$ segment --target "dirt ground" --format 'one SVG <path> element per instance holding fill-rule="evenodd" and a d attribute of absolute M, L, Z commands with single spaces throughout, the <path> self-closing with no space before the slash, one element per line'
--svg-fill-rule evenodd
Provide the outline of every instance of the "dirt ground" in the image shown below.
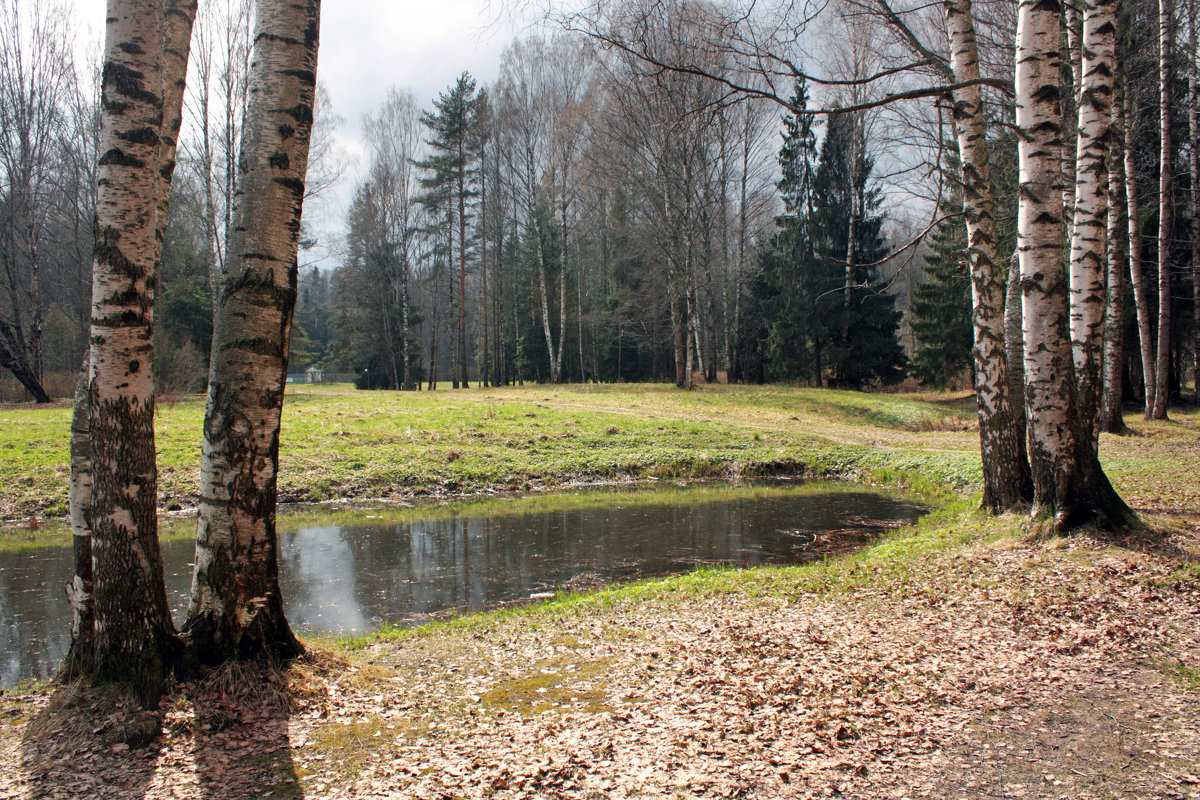
<path fill-rule="evenodd" d="M 1187 516 L 1170 537 L 1122 543 L 1005 535 L 944 549 L 897 570 L 867 559 L 845 567 L 837 587 L 779 581 L 687 595 L 663 591 L 582 603 L 553 612 L 511 616 L 376 643 L 346 658 L 324 652 L 283 672 L 256 665 L 234 668 L 177 688 L 154 715 L 77 686 L 0 696 L 0 798 L 94 797 L 99 798 L 821 797 L 866 798 L 1200 798 L 1200 574 L 1185 553 L 1199 538 L 1195 518 Z"/>

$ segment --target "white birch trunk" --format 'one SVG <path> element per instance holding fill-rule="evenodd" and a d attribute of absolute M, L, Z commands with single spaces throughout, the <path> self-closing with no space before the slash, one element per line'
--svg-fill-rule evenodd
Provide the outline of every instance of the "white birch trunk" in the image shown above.
<path fill-rule="evenodd" d="M 1099 431 L 1100 376 L 1104 326 L 1106 243 L 1108 220 L 1108 157 L 1111 135 L 1111 123 L 1116 37 L 1116 0 L 1085 0 L 1082 53 L 1082 82 L 1078 95 L 1078 113 L 1075 182 L 1074 223 L 1071 233 L 1070 279 L 1072 348 L 1078 395 L 1078 411 L 1086 434 L 1096 441 Z"/>
<path fill-rule="evenodd" d="M 286 659 L 302 651 L 284 617 L 278 582 L 275 519 L 279 437 L 290 335 L 297 288 L 298 245 L 314 103 L 320 0 L 258 0 L 248 112 L 240 159 L 241 172 L 227 261 L 227 273 L 215 326 L 203 446 L 196 559 L 186 630 L 200 660 L 210 663 L 265 654 Z"/>
<path fill-rule="evenodd" d="M 1160 49 L 1159 68 L 1160 100 L 1160 145 L 1158 260 L 1158 278 L 1159 302 L 1155 391 L 1151 415 L 1155 419 L 1166 419 L 1169 394 L 1171 311 L 1171 285 L 1170 276 L 1173 217 L 1173 150 L 1171 124 L 1171 61 L 1173 42 L 1172 0 L 1159 0 Z"/>
<path fill-rule="evenodd" d="M 1126 147 L 1124 157 L 1124 172 L 1127 202 L 1128 244 L 1130 279 L 1133 291 L 1138 328 L 1144 392 L 1144 417 L 1150 419 L 1154 405 L 1155 379 L 1155 363 L 1151 313 L 1149 305 L 1149 288 L 1146 282 L 1142 254 L 1139 183 L 1135 156 L 1132 147 Z M 1126 121 L 1127 139 L 1132 140 L 1127 127 L 1133 124 L 1134 119 L 1131 115 L 1130 98 L 1133 87 L 1127 85 L 1123 103 L 1124 117 Z"/>
<path fill-rule="evenodd" d="M 1191 147 L 1190 169 L 1192 222 L 1191 222 L 1193 310 L 1194 331 L 1193 338 L 1193 395 L 1196 402 L 1200 404 L 1200 29 L 1200 11 L 1197 0 L 1192 0 L 1190 11 L 1190 49 L 1193 61 L 1189 74 L 1189 94 L 1190 102 L 1189 125 L 1189 136 Z"/>
<path fill-rule="evenodd" d="M 972 281 L 975 380 L 984 478 L 984 506 L 998 513 L 1030 498 L 1032 488 L 1022 430 L 1015 416 L 1010 387 L 1005 339 L 1005 297 L 1004 276 L 996 256 L 997 238 L 994 214 L 994 199 L 981 89 L 976 83 L 955 91 L 953 115 L 963 177 L 969 261 Z M 946 0 L 944 8 L 951 49 L 951 65 L 956 83 L 968 84 L 979 79 L 978 55 L 971 0 Z"/>
<path fill-rule="evenodd" d="M 160 136 L 163 113 L 163 6 L 161 0 L 110 0 L 107 9 L 96 218 L 97 239 L 93 264 L 89 427 L 92 443 L 92 538 L 94 625 L 94 673 L 98 679 L 131 682 L 146 703 L 156 702 L 177 649 L 165 591 L 157 536 L 152 337 L 155 273 L 158 250 L 156 234 Z"/>
<path fill-rule="evenodd" d="M 1067 282 L 1062 256 L 1063 222 L 1061 154 L 1062 146 L 1062 113 L 1059 69 L 1060 5 L 1056 0 L 1021 0 L 1018 13 L 1016 48 L 1016 122 L 1019 133 L 1019 178 L 1018 241 L 1023 297 L 1026 396 L 1036 516 L 1052 516 L 1059 530 L 1092 520 L 1108 526 L 1119 526 L 1132 519 L 1129 511 L 1109 484 L 1088 437 L 1084 436 L 1075 405 L 1075 390 L 1069 330 L 1069 303 Z"/>
<path fill-rule="evenodd" d="M 1125 359 L 1125 347 L 1126 243 L 1124 213 L 1125 196 L 1124 181 L 1124 165 L 1125 151 L 1123 86 L 1119 80 L 1114 83 L 1114 101 L 1112 105 L 1112 126 L 1108 168 L 1109 200 L 1107 219 L 1107 279 L 1104 324 L 1104 349 L 1102 363 L 1100 429 L 1105 432 L 1120 434 L 1128 432 L 1123 420 L 1123 383 L 1122 376 Z"/>

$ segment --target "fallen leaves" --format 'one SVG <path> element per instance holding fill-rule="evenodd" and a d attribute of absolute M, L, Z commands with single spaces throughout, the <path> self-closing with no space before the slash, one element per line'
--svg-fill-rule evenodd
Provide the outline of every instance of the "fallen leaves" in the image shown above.
<path fill-rule="evenodd" d="M 1194 581 L 1176 579 L 1178 563 L 1169 557 L 1115 549 L 1081 538 L 1064 543 L 1005 542 L 930 559 L 900 584 L 868 583 L 848 593 L 777 598 L 722 594 L 698 599 L 579 610 L 535 626 L 513 619 L 486 631 L 441 634 L 372 647 L 358 665 L 332 659 L 280 673 L 253 670 L 183 687 L 162 706 L 164 737 L 150 747 L 104 745 L 91 729 L 32 747 L 27 724 L 0 727 L 0 797 L 206 798 L 239 796 L 348 798 L 785 797 L 1200 797 L 1200 707 L 1182 675 L 1200 661 L 1200 594 Z M 48 697 L 23 697 L 46 717 Z M 1175 673 L 1156 667 L 1170 653 Z"/>

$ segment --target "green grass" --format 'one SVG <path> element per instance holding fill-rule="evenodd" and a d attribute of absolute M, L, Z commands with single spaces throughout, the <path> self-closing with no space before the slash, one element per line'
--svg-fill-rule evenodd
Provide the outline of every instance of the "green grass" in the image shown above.
<path fill-rule="evenodd" d="M 836 476 L 948 496 L 977 489 L 980 478 L 972 398 L 966 395 L 890 395 L 791 387 L 705 387 L 688 393 L 665 385 L 537 386 L 411 393 L 357 392 L 348 386 L 289 387 L 281 438 L 280 498 L 286 502 L 461 495 L 560 487 L 578 482 L 777 475 Z M 62 516 L 67 508 L 69 408 L 0 410 L 0 519 Z M 1196 482 L 1166 482 L 1161 477 L 1163 455 L 1169 455 L 1181 475 L 1200 472 L 1200 418 L 1195 409 L 1179 409 L 1170 423 L 1145 423 L 1129 414 L 1135 437 L 1105 437 L 1101 452 L 1121 490 L 1147 495 L 1147 504 L 1200 506 Z M 199 468 L 203 399 L 192 397 L 158 407 L 157 428 L 160 497 L 164 509 L 193 505 Z"/>

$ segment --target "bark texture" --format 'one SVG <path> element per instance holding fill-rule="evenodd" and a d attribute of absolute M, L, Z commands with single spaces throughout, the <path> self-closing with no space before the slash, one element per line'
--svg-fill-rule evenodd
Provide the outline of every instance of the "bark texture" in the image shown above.
<path fill-rule="evenodd" d="M 964 86 L 953 93 L 953 115 L 962 171 L 969 261 L 972 278 L 975 382 L 979 420 L 984 484 L 983 506 L 998 513 L 1032 498 L 1032 484 L 1022 430 L 1016 418 L 1011 396 L 1005 341 L 1005 273 L 997 261 L 997 238 L 994 214 L 994 199 L 979 73 L 977 42 L 970 0 L 946 0 L 944 8 L 951 49 L 951 65 L 956 83 Z"/>
<path fill-rule="evenodd" d="M 1108 153 L 1110 148 L 1113 87 L 1115 71 L 1116 24 L 1116 0 L 1085 0 L 1082 39 L 1082 81 L 1078 94 L 1078 114 L 1075 183 L 1074 222 L 1071 232 L 1070 282 L 1072 347 L 1078 394 L 1078 411 L 1086 434 L 1096 441 L 1099 431 L 1100 378 L 1104 327 L 1108 213 Z"/>
<path fill-rule="evenodd" d="M 1019 180 L 1018 239 L 1023 301 L 1026 397 L 1036 516 L 1052 516 L 1060 531 L 1091 520 L 1113 528 L 1132 521 L 1132 516 L 1103 473 L 1089 436 L 1084 436 L 1075 404 L 1075 387 L 1070 338 L 1068 287 L 1062 256 L 1063 222 L 1061 155 L 1063 118 L 1059 80 L 1061 4 L 1055 0 L 1021 0 L 1018 10 L 1016 52 L 1017 127 L 1019 132 Z"/>
<path fill-rule="evenodd" d="M 1126 147 L 1124 155 L 1124 173 L 1126 193 L 1126 210 L 1128 229 L 1128 241 L 1129 269 L 1136 314 L 1143 379 L 1145 419 L 1150 419 L 1153 411 L 1155 388 L 1155 372 L 1156 368 L 1149 293 L 1143 265 L 1139 186 L 1135 155 L 1131 147 Z M 1127 84 L 1122 106 L 1126 123 L 1126 138 L 1132 141 L 1128 128 L 1132 123 L 1130 94 L 1133 88 Z"/>
<path fill-rule="evenodd" d="M 1189 136 L 1191 144 L 1190 170 L 1192 223 L 1191 228 L 1191 254 L 1193 297 L 1193 314 L 1194 330 L 1192 347 L 1193 351 L 1193 395 L 1195 402 L 1200 403 L 1200 9 L 1196 0 L 1192 0 L 1190 11 L 1190 51 L 1193 55 L 1193 62 L 1189 75 L 1188 95 L 1190 99 L 1189 124 Z"/>
<path fill-rule="evenodd" d="M 156 702 L 178 648 L 165 594 L 157 534 L 152 332 L 157 253 L 156 230 L 160 135 L 163 111 L 162 82 L 163 6 L 161 0 L 109 0 L 102 82 L 100 152 L 96 217 L 97 237 L 93 263 L 89 421 L 92 456 L 92 532 L 94 632 L 93 670 L 98 680 L 129 681 L 147 703 Z"/>
<path fill-rule="evenodd" d="M 1022 296 L 1019 255 L 1015 251 L 1010 259 L 1005 301 L 1004 334 L 1007 359 L 1009 392 L 1013 407 L 1014 423 L 1017 427 L 1023 460 L 1028 464 L 1028 450 L 1027 419 L 1024 395 L 1024 352 L 1023 329 Z"/>
<path fill-rule="evenodd" d="M 1172 184 L 1174 176 L 1172 159 L 1173 151 L 1171 124 L 1171 98 L 1173 25 L 1171 0 L 1159 0 L 1160 49 L 1159 68 L 1160 98 L 1160 145 L 1158 257 L 1158 282 L 1159 298 L 1157 352 L 1154 399 L 1150 416 L 1155 419 L 1166 419 L 1169 394 L 1171 311 L 1171 236 L 1174 219 L 1173 190 Z"/>
<path fill-rule="evenodd" d="M 1100 431 L 1124 435 L 1128 430 L 1123 420 L 1123 373 L 1125 361 L 1125 299 L 1127 288 L 1126 274 L 1124 161 L 1126 144 L 1124 135 L 1123 88 L 1118 80 L 1114 87 L 1114 101 L 1112 107 L 1112 131 L 1108 173 L 1109 203 L 1107 217 L 1107 278 L 1104 323 L 1104 348 L 1102 364 L 1101 389 Z"/>
<path fill-rule="evenodd" d="M 74 573 L 65 590 L 72 610 L 72 637 L 70 650 L 64 666 L 64 676 L 68 679 L 92 673 L 94 647 L 92 591 L 93 587 L 91 526 L 90 522 L 92 486 L 91 463 L 91 442 L 89 432 L 89 385 L 90 359 L 86 359 L 80 374 L 74 400 L 70 433 L 70 475 L 69 498 L 74 560 Z"/>
<path fill-rule="evenodd" d="M 287 659 L 302 651 L 285 618 L 277 579 L 276 493 L 280 421 L 285 385 L 288 349 L 297 289 L 297 255 L 314 102 L 320 0 L 258 0 L 247 124 L 240 159 L 242 171 L 227 259 L 228 267 L 215 327 L 204 435 L 196 563 L 185 631 L 201 661 L 208 663 L 266 655 Z"/>
<path fill-rule="evenodd" d="M 169 208 L 171 183 L 176 163 L 178 136 L 181 128 L 183 105 L 192 34 L 198 5 L 198 0 L 167 0 L 164 4 L 163 65 L 163 114 L 161 136 L 156 239 L 158 250 L 156 269 L 161 265 L 161 251 L 165 236 Z"/>

